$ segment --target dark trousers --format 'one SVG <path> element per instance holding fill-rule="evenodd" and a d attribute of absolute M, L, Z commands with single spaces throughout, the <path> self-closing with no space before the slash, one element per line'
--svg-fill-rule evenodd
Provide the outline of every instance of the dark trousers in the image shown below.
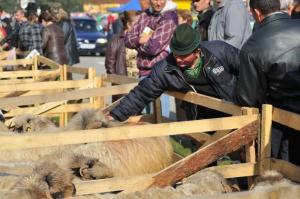
<path fill-rule="evenodd" d="M 271 146 L 272 150 L 271 151 L 271 155 L 272 157 L 288 161 L 296 165 L 300 165 L 300 155 L 298 154 L 300 150 L 300 132 L 296 130 L 290 128 L 279 124 L 274 122 L 273 121 L 272 130 L 272 141 Z"/>

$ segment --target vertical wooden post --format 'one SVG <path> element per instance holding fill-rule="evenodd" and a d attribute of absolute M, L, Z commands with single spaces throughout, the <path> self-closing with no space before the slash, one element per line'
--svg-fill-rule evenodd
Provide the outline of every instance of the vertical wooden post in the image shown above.
<path fill-rule="evenodd" d="M 259 158 L 260 174 L 261 174 L 266 170 L 272 169 L 271 168 L 271 160 L 270 162 L 271 154 L 271 136 L 272 116 L 272 105 L 264 104 L 262 107 L 262 114 L 261 129 L 261 133 L 260 138 L 261 136 L 260 147 L 260 160 Z"/>
<path fill-rule="evenodd" d="M 38 69 L 38 57 L 36 54 L 33 58 L 32 72 L 33 71 L 37 71 Z M 37 75 L 34 75 L 33 78 L 35 81 L 39 78 L 38 77 Z"/>
<path fill-rule="evenodd" d="M 252 141 L 251 143 L 245 146 L 246 160 L 247 163 L 256 163 L 257 160 L 256 157 L 255 141 Z M 242 113 L 243 115 L 247 115 L 258 114 L 258 110 L 253 108 L 242 107 Z M 252 186 L 253 182 L 253 177 L 248 177 L 248 187 L 250 188 Z"/>
<path fill-rule="evenodd" d="M 60 71 L 60 80 L 58 81 L 65 81 L 66 77 L 66 67 L 63 65 L 59 65 Z M 62 127 L 66 124 L 66 118 L 65 118 L 66 116 L 65 112 L 63 112 L 59 114 L 59 126 Z M 63 92 L 64 90 L 65 89 L 61 89 L 61 91 L 59 88 L 60 92 Z"/>
<path fill-rule="evenodd" d="M 162 113 L 161 102 L 160 98 L 157 98 L 154 102 L 154 111 L 155 119 L 156 123 L 161 123 L 163 122 Z"/>
<path fill-rule="evenodd" d="M 64 64 L 62 67 L 63 75 L 62 81 L 66 81 L 68 79 L 67 70 L 67 65 Z M 68 123 L 70 116 L 68 112 L 64 112 L 63 115 L 63 124 L 64 126 Z M 66 89 L 62 89 L 62 91 L 68 90 Z M 66 104 L 67 104 L 67 102 L 63 103 Z"/>
<path fill-rule="evenodd" d="M 100 108 L 104 108 L 104 97 L 94 97 L 94 102 L 93 100 L 94 104 L 93 106 L 95 109 Z M 101 88 L 103 84 L 103 76 L 96 76 L 94 79 L 94 88 Z"/>
<path fill-rule="evenodd" d="M 88 70 L 88 79 L 92 81 L 93 82 L 94 82 L 96 74 L 96 72 L 95 68 L 89 67 Z M 94 107 L 95 101 L 94 103 L 95 98 L 94 97 L 90 97 L 89 100 L 91 105 Z M 94 87 L 96 85 L 94 84 L 90 87 Z"/>

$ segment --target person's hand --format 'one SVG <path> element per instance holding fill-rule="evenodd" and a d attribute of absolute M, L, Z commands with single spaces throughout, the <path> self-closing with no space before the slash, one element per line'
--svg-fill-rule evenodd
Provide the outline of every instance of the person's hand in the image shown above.
<path fill-rule="evenodd" d="M 116 120 L 110 115 L 107 115 L 106 117 L 108 121 Z"/>
<path fill-rule="evenodd" d="M 148 42 L 152 35 L 153 34 L 141 34 L 139 42 L 140 45 L 142 45 Z"/>

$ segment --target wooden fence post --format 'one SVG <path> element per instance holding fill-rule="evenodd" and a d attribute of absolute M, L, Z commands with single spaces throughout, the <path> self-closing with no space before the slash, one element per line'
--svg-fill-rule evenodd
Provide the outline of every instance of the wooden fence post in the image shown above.
<path fill-rule="evenodd" d="M 93 107 L 96 109 L 99 108 L 104 108 L 105 104 L 104 106 L 104 97 L 94 97 L 93 103 Z M 101 88 L 103 85 L 103 76 L 96 76 L 94 79 L 94 87 L 92 88 Z"/>
<path fill-rule="evenodd" d="M 261 132 L 260 139 L 261 137 L 260 144 L 260 157 L 259 161 L 260 169 L 260 174 L 261 174 L 266 170 L 272 169 L 271 168 L 270 162 L 271 154 L 271 136 L 272 116 L 272 105 L 264 104 L 262 107 L 262 115 L 261 128 Z"/>
<path fill-rule="evenodd" d="M 156 123 L 161 123 L 163 122 L 162 113 L 161 102 L 160 98 L 157 98 L 154 102 L 154 109 L 155 119 Z"/>

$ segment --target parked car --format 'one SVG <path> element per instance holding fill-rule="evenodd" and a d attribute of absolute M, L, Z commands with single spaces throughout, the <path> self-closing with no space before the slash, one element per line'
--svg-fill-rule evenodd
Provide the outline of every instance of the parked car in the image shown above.
<path fill-rule="evenodd" d="M 87 17 L 72 17 L 72 19 L 74 23 L 77 36 L 77 39 L 79 51 L 80 54 L 104 55 L 107 47 L 107 43 L 108 41 L 107 36 L 104 31 L 101 31 L 98 27 L 96 22 L 93 18 Z"/>

